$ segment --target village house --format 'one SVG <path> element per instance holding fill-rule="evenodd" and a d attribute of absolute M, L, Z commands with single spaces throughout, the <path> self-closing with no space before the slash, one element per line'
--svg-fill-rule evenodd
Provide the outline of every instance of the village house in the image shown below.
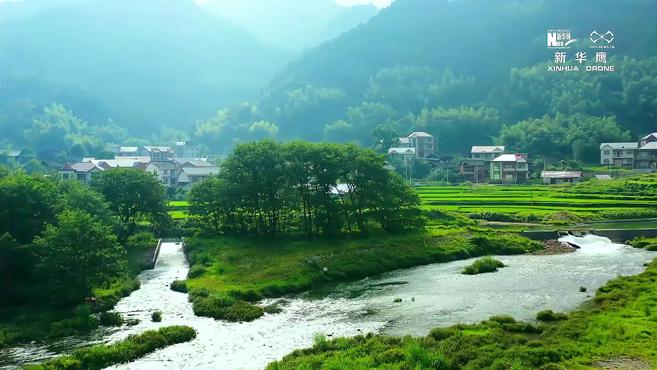
<path fill-rule="evenodd" d="M 623 167 L 634 167 L 634 160 L 636 152 L 639 146 L 638 142 L 627 142 L 623 143 L 603 143 L 600 145 L 601 157 L 601 165 L 609 165 Z"/>
<path fill-rule="evenodd" d="M 209 178 L 219 173 L 219 168 L 215 166 L 203 166 L 201 167 L 183 167 L 179 170 L 177 178 L 177 185 L 188 191 L 196 183 L 204 181 Z"/>
<path fill-rule="evenodd" d="M 542 171 L 541 176 L 545 184 L 557 184 L 576 183 L 581 181 L 582 175 L 582 171 Z"/>
<path fill-rule="evenodd" d="M 437 149 L 437 139 L 433 136 L 425 132 L 414 132 L 409 135 L 410 136 L 397 138 L 399 143 L 396 147 L 389 149 L 389 154 L 394 155 L 408 155 L 411 153 L 407 150 L 401 150 L 404 149 L 413 149 L 415 158 L 427 160 L 438 160 Z"/>
<path fill-rule="evenodd" d="M 528 164 L 524 155 L 520 154 L 502 154 L 490 162 L 490 180 L 493 182 L 497 182 L 505 184 L 509 184 L 522 183 L 526 181 L 528 177 Z"/>
<path fill-rule="evenodd" d="M 471 149 L 471 158 L 461 159 L 459 166 L 459 173 L 463 180 L 478 183 L 487 181 L 489 178 L 490 162 L 505 152 L 505 146 L 473 146 Z"/>
<path fill-rule="evenodd" d="M 635 164 L 635 168 L 640 169 L 649 169 L 653 170 L 657 169 L 657 131 L 656 133 L 652 133 L 640 139 L 639 146 L 636 152 Z"/>
<path fill-rule="evenodd" d="M 103 171 L 103 169 L 90 162 L 70 164 L 65 164 L 63 168 L 58 171 L 59 175 L 62 180 L 67 180 L 72 179 L 80 181 L 86 184 L 90 184 L 94 176 L 99 172 Z"/>

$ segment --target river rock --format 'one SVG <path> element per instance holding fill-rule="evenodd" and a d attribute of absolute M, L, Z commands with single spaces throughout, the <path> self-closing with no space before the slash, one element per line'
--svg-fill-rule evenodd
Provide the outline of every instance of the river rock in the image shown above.
<path fill-rule="evenodd" d="M 576 248 L 566 243 L 557 240 L 552 239 L 552 240 L 543 241 L 544 250 L 539 251 L 532 254 L 539 255 L 552 255 L 570 253 L 575 252 Z"/>

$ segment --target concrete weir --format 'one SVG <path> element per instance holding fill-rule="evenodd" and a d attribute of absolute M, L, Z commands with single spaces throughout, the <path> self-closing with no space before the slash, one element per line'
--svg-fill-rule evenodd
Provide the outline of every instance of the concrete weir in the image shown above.
<path fill-rule="evenodd" d="M 650 238 L 657 237 L 657 228 L 622 229 L 574 229 L 545 230 L 527 231 L 521 232 L 521 235 L 533 240 L 544 241 L 544 240 L 557 239 L 563 236 L 567 235 L 584 236 L 582 235 L 592 234 L 605 237 L 616 243 L 624 243 L 629 240 L 639 237 L 646 237 Z"/>

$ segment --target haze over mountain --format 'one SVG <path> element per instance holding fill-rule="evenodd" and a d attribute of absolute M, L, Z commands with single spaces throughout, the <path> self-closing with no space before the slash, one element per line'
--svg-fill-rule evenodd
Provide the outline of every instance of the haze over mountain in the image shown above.
<path fill-rule="evenodd" d="M 273 1 L 251 0 L 197 0 L 197 2 L 210 11 L 245 28 L 263 40 L 269 43 L 290 51 L 301 51 L 318 45 L 339 35 L 368 20 L 378 12 L 377 7 L 371 4 L 367 4 L 348 6 L 341 6 L 334 0 L 281 0 Z"/>
<path fill-rule="evenodd" d="M 4 11 L 12 11 L 13 16 L 6 16 L 2 26 L 2 73 L 0 77 L 3 102 L 26 98 L 38 105 L 60 102 L 87 120 L 99 122 L 110 118 L 141 133 L 167 125 L 176 125 L 209 115 L 219 107 L 250 98 L 289 60 L 290 54 L 264 42 L 239 26 L 207 12 L 190 1 L 161 0 L 155 8 L 149 0 L 87 1 L 66 1 L 55 4 L 30 0 L 0 5 Z"/>
<path fill-rule="evenodd" d="M 584 48 L 588 33 L 596 29 L 613 30 L 617 36 L 614 50 L 610 54 L 640 57 L 657 53 L 657 35 L 654 31 L 657 15 L 654 0 L 615 1 L 611 0 L 583 0 L 575 2 L 567 0 L 523 0 L 502 2 L 483 0 L 397 0 L 363 26 L 342 34 L 336 39 L 309 52 L 278 75 L 274 85 L 295 80 L 318 86 L 344 88 L 349 96 L 362 94 L 372 76 L 383 68 L 399 65 L 416 65 L 439 69 L 448 68 L 457 73 L 487 79 L 507 75 L 511 68 L 531 65 L 551 59 L 552 55 L 546 47 L 546 31 L 551 28 L 568 28 L 581 37 L 579 46 Z"/>

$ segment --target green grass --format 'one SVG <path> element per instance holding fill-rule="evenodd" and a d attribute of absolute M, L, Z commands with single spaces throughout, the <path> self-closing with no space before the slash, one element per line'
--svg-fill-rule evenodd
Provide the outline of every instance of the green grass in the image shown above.
<path fill-rule="evenodd" d="M 472 275 L 495 272 L 500 268 L 506 267 L 502 262 L 491 257 L 487 256 L 476 260 L 470 265 L 466 266 L 463 271 L 463 274 Z"/>
<path fill-rule="evenodd" d="M 222 307 L 233 305 L 226 297 L 231 297 L 238 301 L 256 301 L 264 297 L 277 297 L 285 294 L 318 288 L 327 283 L 352 280 L 393 270 L 438 262 L 444 262 L 492 254 L 518 254 L 542 249 L 541 244 L 511 233 L 490 235 L 477 229 L 461 228 L 437 228 L 428 231 L 402 236 L 384 236 L 347 240 L 288 241 L 253 240 L 243 240 L 228 238 L 205 239 L 193 238 L 186 240 L 186 251 L 192 266 L 186 282 L 193 302 L 210 299 L 221 303 Z M 224 310 L 213 316 L 206 301 L 196 304 L 197 313 L 213 317 L 227 316 Z M 251 319 L 255 312 L 246 312 L 243 306 L 239 306 Z"/>
<path fill-rule="evenodd" d="M 196 336 L 196 332 L 193 328 L 184 326 L 171 326 L 145 332 L 141 334 L 130 336 L 124 340 L 110 345 L 97 345 L 77 350 L 70 355 L 59 357 L 41 364 L 24 366 L 25 370 L 76 370 L 80 369 L 91 370 L 102 369 L 114 365 L 133 361 L 157 350 L 168 346 L 193 340 Z"/>
<path fill-rule="evenodd" d="M 472 325 L 461 324 L 452 327 L 434 329 L 427 337 L 390 337 L 375 335 L 358 336 L 353 338 L 339 338 L 329 341 L 324 338 L 316 339 L 312 348 L 295 351 L 278 362 L 272 363 L 266 368 L 270 370 L 293 369 L 328 369 L 339 368 L 362 369 L 410 369 L 419 368 L 452 369 L 578 369 L 599 368 L 595 362 L 623 358 L 633 358 L 643 361 L 648 368 L 657 368 L 657 261 L 653 261 L 644 273 L 631 277 L 619 277 L 599 289 L 594 299 L 584 307 L 567 315 L 545 311 L 539 314 L 544 323 L 522 323 L 505 316 L 495 317 L 481 323 Z"/>
<path fill-rule="evenodd" d="M 585 220 L 646 218 L 657 217 L 657 176 L 649 175 L 610 181 L 589 181 L 575 185 L 546 186 L 542 185 L 482 185 L 460 186 L 431 186 L 415 188 L 421 200 L 421 208 L 426 211 L 447 211 L 465 214 L 478 214 L 489 213 L 506 214 L 510 216 L 510 221 L 549 223 L 550 215 L 556 212 L 567 211 Z"/>

